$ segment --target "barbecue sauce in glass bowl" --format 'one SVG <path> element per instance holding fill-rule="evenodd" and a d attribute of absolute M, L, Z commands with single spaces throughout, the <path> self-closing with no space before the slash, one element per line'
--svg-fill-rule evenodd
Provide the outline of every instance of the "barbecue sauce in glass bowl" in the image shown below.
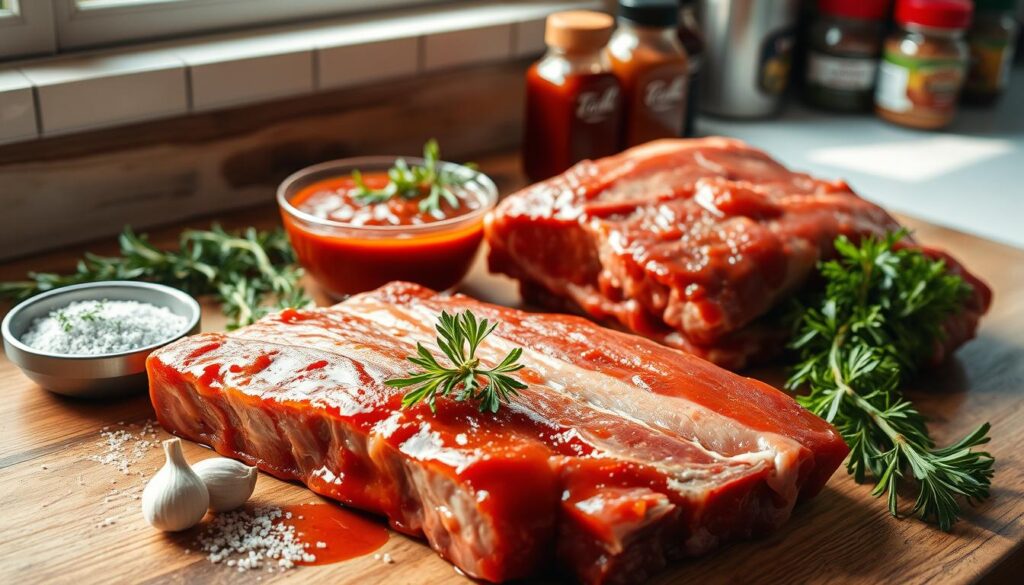
<path fill-rule="evenodd" d="M 398 164 L 413 166 L 425 163 L 419 158 L 365 157 L 328 162 L 307 168 L 286 179 L 278 190 L 278 201 L 285 228 L 300 263 L 331 297 L 340 298 L 374 289 L 394 280 L 414 282 L 438 290 L 450 289 L 460 282 L 470 268 L 482 240 L 484 216 L 497 202 L 497 190 L 489 178 L 467 167 L 439 161 L 438 167 L 465 180 L 451 187 L 447 196 L 438 196 L 434 206 L 425 205 L 432 195 L 429 184 L 410 196 L 384 196 L 390 181 L 388 171 Z"/>

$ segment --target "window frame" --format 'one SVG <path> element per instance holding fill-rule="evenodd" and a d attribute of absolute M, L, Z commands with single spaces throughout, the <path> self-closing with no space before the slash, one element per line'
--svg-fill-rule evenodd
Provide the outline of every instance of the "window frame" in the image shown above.
<path fill-rule="evenodd" d="M 91 48 L 166 40 L 232 30 L 242 30 L 268 25 L 294 23 L 313 20 L 320 17 L 333 17 L 391 9 L 426 6 L 451 0 L 287 0 L 154 0 L 10 0 L 5 1 L 13 4 L 13 9 L 0 12 L 0 60 L 65 52 Z"/>
<path fill-rule="evenodd" d="M 100 46 L 184 37 L 227 30 L 251 28 L 264 25 L 306 21 L 314 18 L 436 3 L 442 0 L 297 0 L 137 0 L 87 0 L 84 6 L 77 0 L 53 0 L 58 50 L 73 50 Z"/>
<path fill-rule="evenodd" d="M 52 3 L 48 1 L 5 0 L 5 4 L 10 4 L 10 7 L 0 11 L 0 60 L 12 58 L 54 53 L 57 47 Z"/>

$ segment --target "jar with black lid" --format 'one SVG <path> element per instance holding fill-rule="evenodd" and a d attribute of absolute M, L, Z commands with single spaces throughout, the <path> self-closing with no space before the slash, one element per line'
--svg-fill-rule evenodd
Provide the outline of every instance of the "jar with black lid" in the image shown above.
<path fill-rule="evenodd" d="M 872 106 L 876 73 L 884 39 L 886 19 L 890 8 L 890 0 L 819 0 L 817 18 L 810 28 L 805 90 L 805 100 L 812 105 L 829 110 L 852 112 L 870 110 Z"/>

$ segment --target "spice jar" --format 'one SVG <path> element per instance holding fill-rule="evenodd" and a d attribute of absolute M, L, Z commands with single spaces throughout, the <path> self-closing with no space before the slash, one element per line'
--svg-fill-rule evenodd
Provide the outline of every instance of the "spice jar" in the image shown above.
<path fill-rule="evenodd" d="M 1019 30 L 1019 25 L 1015 17 L 1017 0 L 975 0 L 975 13 L 974 22 L 967 36 L 970 54 L 970 63 L 964 90 L 964 102 L 986 105 L 993 102 L 1002 94 L 1007 85 Z"/>
<path fill-rule="evenodd" d="M 925 129 L 938 129 L 951 123 L 955 115 L 957 101 L 964 82 L 968 60 L 968 49 L 963 35 L 971 20 L 973 6 L 969 0 L 899 0 L 896 7 L 895 19 L 900 28 L 886 39 L 875 96 L 875 110 L 880 117 L 896 124 Z"/>
<path fill-rule="evenodd" d="M 523 146 L 524 171 L 531 180 L 537 181 L 559 174 L 580 160 L 597 158 L 617 153 L 621 140 L 622 97 L 620 85 L 603 50 L 612 34 L 614 19 L 606 14 L 588 11 L 570 11 L 551 14 L 546 21 L 545 40 L 549 47 L 547 53 L 527 71 L 526 124 Z"/>
<path fill-rule="evenodd" d="M 871 109 L 879 57 L 881 53 L 890 0 L 820 0 L 818 4 L 818 17 L 811 26 L 807 59 L 805 98 L 812 105 L 836 111 L 866 111 Z"/>
<path fill-rule="evenodd" d="M 698 90 L 700 70 L 702 66 L 705 47 L 705 40 L 700 28 L 695 12 L 696 0 L 680 0 L 679 24 L 677 34 L 686 54 L 688 62 L 687 95 L 683 128 L 683 135 L 689 137 L 696 135 L 695 125 L 699 99 Z"/>
<path fill-rule="evenodd" d="M 677 137 L 683 135 L 688 67 L 687 57 L 677 35 L 679 13 L 678 0 L 619 0 L 618 26 L 609 43 L 608 48 L 612 69 L 622 85 L 625 107 L 623 145 L 627 147 L 666 137 Z"/>

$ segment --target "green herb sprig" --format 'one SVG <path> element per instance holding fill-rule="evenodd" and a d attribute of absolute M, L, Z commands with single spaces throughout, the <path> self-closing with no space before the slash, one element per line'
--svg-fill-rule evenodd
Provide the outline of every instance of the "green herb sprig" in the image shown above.
<path fill-rule="evenodd" d="M 310 302 L 299 282 L 301 271 L 297 266 L 293 251 L 283 231 L 259 231 L 251 227 L 239 233 L 230 233 L 215 225 L 209 230 L 186 230 L 181 234 L 178 250 L 161 250 L 149 243 L 145 235 L 137 235 L 127 226 L 119 237 L 120 255 L 111 257 L 86 254 L 72 274 L 30 273 L 27 280 L 0 283 L 0 298 L 19 300 L 50 290 L 73 284 L 106 280 L 141 280 L 175 287 L 195 296 L 211 295 L 219 299 L 232 328 L 249 324 L 275 308 L 306 306 Z"/>
<path fill-rule="evenodd" d="M 436 329 L 439 335 L 436 339 L 438 346 L 451 363 L 452 367 L 442 366 L 424 345 L 417 343 L 417 355 L 406 358 L 412 363 L 421 367 L 422 371 L 410 371 L 407 378 L 391 379 L 384 383 L 393 388 L 410 388 L 401 400 L 403 408 L 410 407 L 422 401 L 426 402 L 432 412 L 436 412 L 436 400 L 438 396 L 447 396 L 458 390 L 454 398 L 458 401 L 472 400 L 479 401 L 479 411 L 496 413 L 502 403 L 508 403 L 527 385 L 509 375 L 523 368 L 522 364 L 517 363 L 522 354 L 522 348 L 513 348 L 496 367 L 489 369 L 482 368 L 476 352 L 482 341 L 494 330 L 498 323 L 477 319 L 470 310 L 453 315 L 442 310 Z M 487 380 L 486 385 L 481 385 L 480 378 Z"/>
<path fill-rule="evenodd" d="M 890 514 L 899 517 L 899 486 L 911 478 L 919 490 L 911 513 L 935 523 L 948 532 L 961 513 L 960 498 L 973 503 L 988 498 L 994 460 L 989 453 L 973 450 L 989 441 L 987 423 L 947 447 L 938 449 L 929 435 L 925 419 L 900 392 L 900 384 L 912 376 L 942 338 L 945 319 L 961 310 L 971 288 L 962 278 L 949 272 L 942 260 L 932 260 L 916 249 L 895 247 L 907 232 L 899 231 L 883 239 L 866 238 L 857 246 L 842 235 L 834 242 L 839 258 L 822 264 L 820 270 L 826 282 L 824 294 L 801 305 L 793 347 L 801 358 L 786 385 L 792 389 L 807 387 L 810 393 L 797 398 L 804 406 L 835 425 L 851 448 L 847 469 L 859 484 L 874 478 L 873 496 L 887 495 Z"/>
<path fill-rule="evenodd" d="M 387 171 L 389 183 L 381 189 L 370 189 L 365 183 L 359 170 L 353 171 L 352 176 L 356 186 L 354 197 L 357 202 L 368 205 L 387 201 L 395 196 L 409 200 L 420 198 L 419 207 L 422 212 L 442 217 L 441 204 L 444 200 L 455 210 L 461 206 L 455 190 L 476 179 L 476 173 L 466 173 L 443 167 L 440 163 L 439 147 L 436 140 L 431 139 L 424 146 L 423 155 L 424 165 L 410 165 L 402 158 L 397 159 L 394 166 Z M 470 169 L 476 169 L 475 164 L 469 163 L 464 166 Z"/>

